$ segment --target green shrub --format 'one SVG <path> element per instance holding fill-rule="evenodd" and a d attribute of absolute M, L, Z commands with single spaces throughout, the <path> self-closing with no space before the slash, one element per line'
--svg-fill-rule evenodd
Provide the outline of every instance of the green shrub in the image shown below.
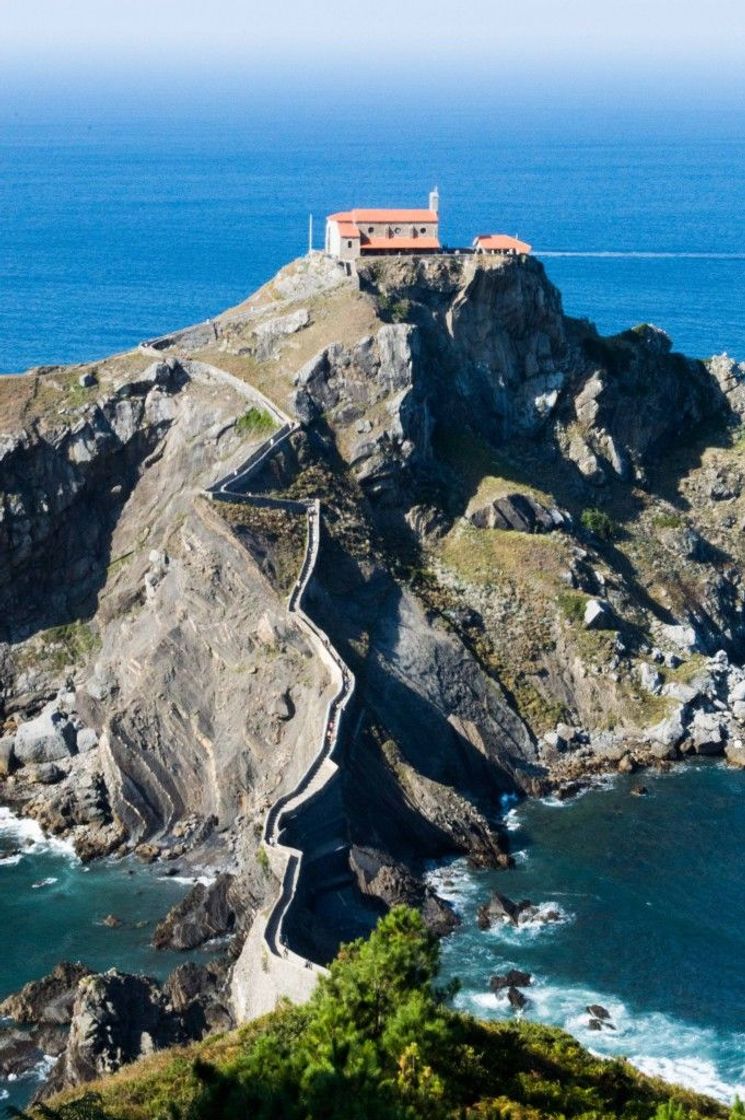
<path fill-rule="evenodd" d="M 682 523 L 682 518 L 679 514 L 669 513 L 661 513 L 653 516 L 653 526 L 658 529 L 676 529 L 681 527 Z"/>
<path fill-rule="evenodd" d="M 399 323 L 406 321 L 409 316 L 411 308 L 410 301 L 404 299 L 396 300 L 388 293 L 381 292 L 378 297 L 378 310 L 381 316 L 386 322 Z"/>
<path fill-rule="evenodd" d="M 583 510 L 581 516 L 581 523 L 584 529 L 603 541 L 611 541 L 617 533 L 617 528 L 614 522 L 606 512 L 596 507 L 592 507 Z"/>
<path fill-rule="evenodd" d="M 656 1109 L 653 1120 L 686 1120 L 686 1112 L 681 1103 L 671 1100 L 659 1103 Z"/>
<path fill-rule="evenodd" d="M 275 419 L 265 410 L 252 406 L 241 416 L 237 420 L 235 426 L 236 431 L 241 434 L 249 434 L 257 436 L 270 434 L 276 427 Z"/>
<path fill-rule="evenodd" d="M 557 601 L 559 608 L 567 620 L 574 623 L 578 623 L 583 621 L 587 601 L 587 597 L 578 592 L 572 591 L 563 591 L 558 594 Z"/>

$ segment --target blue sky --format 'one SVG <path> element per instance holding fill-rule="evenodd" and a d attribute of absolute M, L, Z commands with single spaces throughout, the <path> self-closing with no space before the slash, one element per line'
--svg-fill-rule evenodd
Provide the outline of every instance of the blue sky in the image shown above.
<path fill-rule="evenodd" d="M 476 67 L 530 65 L 588 66 L 600 70 L 610 67 L 694 67 L 701 78 L 706 67 L 741 66 L 745 50 L 745 5 L 742 0 L 519 0 L 276 0 L 55 0 L 0 0 L 0 60 L 20 66 L 78 65 L 159 60 L 166 69 L 177 61 L 203 66 L 223 61 L 235 65 L 270 67 L 291 64 L 300 59 L 341 69 L 344 58 L 356 67 L 455 63 Z"/>

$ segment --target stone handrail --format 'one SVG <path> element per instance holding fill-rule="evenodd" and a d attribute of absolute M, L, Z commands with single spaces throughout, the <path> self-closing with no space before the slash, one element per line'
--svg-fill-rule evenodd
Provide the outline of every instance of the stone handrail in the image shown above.
<path fill-rule="evenodd" d="M 246 488 L 249 481 L 301 426 L 285 414 L 261 392 L 225 371 L 201 362 L 180 360 L 188 374 L 195 379 L 222 382 L 265 409 L 279 425 L 277 430 L 253 451 L 242 465 L 205 490 L 205 495 L 213 501 L 246 503 L 261 508 L 274 508 L 305 514 L 307 519 L 306 545 L 300 572 L 288 598 L 288 611 L 306 634 L 336 682 L 336 691 L 327 706 L 320 746 L 312 761 L 294 788 L 276 799 L 267 812 L 261 836 L 271 865 L 280 883 L 280 889 L 263 928 L 263 944 L 281 967 L 319 974 L 326 971 L 323 967 L 302 957 L 293 951 L 285 941 L 285 921 L 295 899 L 302 870 L 303 852 L 280 842 L 286 816 L 319 797 L 339 768 L 334 760 L 356 684 L 354 675 L 332 645 L 328 637 L 304 611 L 303 601 L 318 560 L 321 523 L 320 500 L 300 501 L 250 493 Z M 308 985 L 298 983 L 288 976 L 284 986 L 279 975 L 282 994 L 308 993 Z M 141 352 L 163 360 L 163 352 L 150 343 L 140 345 Z"/>

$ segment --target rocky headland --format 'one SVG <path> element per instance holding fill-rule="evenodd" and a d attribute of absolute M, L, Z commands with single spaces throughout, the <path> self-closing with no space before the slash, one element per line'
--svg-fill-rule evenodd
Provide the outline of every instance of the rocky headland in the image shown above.
<path fill-rule="evenodd" d="M 452 257 L 374 259 L 349 278 L 335 262 L 318 255 L 291 264 L 242 305 L 211 321 L 87 367 L 45 368 L 0 381 L 0 801 L 73 842 L 81 859 L 133 855 L 202 879 L 156 929 L 156 944 L 186 950 L 221 938 L 226 956 L 209 974 L 173 976 L 162 988 L 141 977 L 79 975 L 68 965 L 48 1001 L 20 996 L 3 1011 L 19 1023 L 14 1045 L 37 1057 L 49 1001 L 55 1006 L 56 1085 L 86 1080 L 146 1050 L 193 1038 L 268 1005 L 265 933 L 280 886 L 263 837 L 267 810 L 301 783 L 318 756 L 336 687 L 332 667 L 286 605 L 308 555 L 308 528 L 294 506 L 319 501 L 321 530 L 302 608 L 356 681 L 353 704 L 334 754 L 334 775 L 281 821 L 282 843 L 303 857 L 281 932 L 294 955 L 320 965 L 399 901 L 418 906 L 433 929 L 447 933 L 456 916 L 422 879 L 426 861 L 458 853 L 480 866 L 510 867 L 509 842 L 499 822 L 504 795 L 570 795 L 597 773 L 667 766 L 694 753 L 745 765 L 745 592 L 741 578 L 745 521 L 745 370 L 723 356 L 700 362 L 674 353 L 665 332 L 646 324 L 610 338 L 563 314 L 560 297 L 536 259 Z M 208 491 L 278 432 L 286 417 L 290 429 L 251 477 L 252 502 L 211 499 Z M 133 1027 L 121 1039 L 118 1007 Z"/>

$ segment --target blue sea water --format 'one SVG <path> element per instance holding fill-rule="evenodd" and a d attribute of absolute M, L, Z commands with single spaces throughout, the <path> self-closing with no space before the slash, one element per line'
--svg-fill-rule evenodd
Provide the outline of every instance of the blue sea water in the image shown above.
<path fill-rule="evenodd" d="M 179 953 L 156 950 L 149 945 L 155 923 L 187 892 L 188 883 L 175 877 L 163 878 L 162 874 L 133 860 L 105 861 L 85 867 L 65 842 L 45 838 L 35 822 L 20 820 L 6 809 L 0 808 L 0 1000 L 30 980 L 46 975 L 60 960 L 79 960 L 97 971 L 116 966 L 126 971 L 145 973 L 162 979 L 187 957 Z M 0 1081 L 0 1109 L 7 1103 L 22 1107 L 38 1084 L 38 1078 L 26 1077 L 13 1081 Z M 122 923 L 114 929 L 104 924 L 103 919 L 112 914 Z"/>
<path fill-rule="evenodd" d="M 641 1069 L 727 1100 L 745 1093 L 745 882 L 741 855 L 745 849 L 745 773 L 709 762 L 664 775 L 642 777 L 648 796 L 630 796 L 640 778 L 620 778 L 571 802 L 527 802 L 507 815 L 517 867 L 507 872 L 473 872 L 461 861 L 432 873 L 433 885 L 457 907 L 463 925 L 444 942 L 444 976 L 462 981 L 459 1005 L 485 1018 L 511 1015 L 506 998 L 490 992 L 489 977 L 514 966 L 533 974 L 524 1017 L 567 1029 L 596 1053 L 627 1056 Z M 514 899 L 528 898 L 547 909 L 558 907 L 561 922 L 478 930 L 475 910 L 496 889 Z M 586 1006 L 597 1003 L 609 1010 L 615 1030 L 591 1031 Z"/>
<path fill-rule="evenodd" d="M 145 337 L 202 319 L 240 300 L 307 247 L 308 213 L 316 216 L 316 245 L 321 245 L 323 215 L 354 204 L 419 204 L 436 182 L 441 191 L 443 240 L 452 245 L 468 244 L 478 232 L 507 231 L 530 241 L 538 252 L 574 254 L 544 257 L 550 276 L 561 287 L 569 313 L 593 318 L 605 333 L 650 320 L 670 331 L 677 348 L 698 357 L 725 350 L 745 360 L 745 112 L 712 121 L 661 120 L 651 109 L 617 117 L 571 107 L 559 115 L 489 103 L 452 110 L 436 102 L 406 109 L 390 104 L 296 104 L 281 99 L 217 117 L 151 116 L 136 120 L 117 115 L 0 117 L 0 372 L 14 372 L 34 364 L 86 360 L 131 346 Z"/>
<path fill-rule="evenodd" d="M 670 332 L 676 348 L 699 357 L 724 350 L 745 361 L 745 110 L 699 120 L 695 113 L 660 114 L 653 105 L 613 113 L 587 104 L 541 110 L 483 99 L 451 106 L 425 90 L 408 103 L 383 97 L 357 102 L 347 89 L 334 103 L 283 97 L 215 110 L 130 114 L 110 110 L 4 114 L 0 101 L 0 373 L 13 373 L 33 365 L 94 359 L 166 330 L 205 318 L 237 302 L 306 248 L 308 213 L 314 213 L 319 246 L 324 214 L 345 206 L 423 203 L 432 185 L 441 188 L 443 238 L 449 245 L 468 244 L 478 232 L 507 231 L 532 241 L 571 314 L 592 318 L 605 333 L 650 320 Z M 454 868 L 454 894 L 467 920 L 445 948 L 445 968 L 464 979 L 462 1003 L 484 1014 L 506 1013 L 487 991 L 488 975 L 509 962 L 531 968 L 538 977 L 529 1014 L 567 1026 L 597 1050 L 628 1053 L 642 1064 L 725 1096 L 745 1082 L 743 1024 L 743 776 L 710 767 L 654 781 L 650 799 L 629 798 L 623 783 L 562 809 L 538 804 L 520 808 L 515 838 L 525 860 L 499 884 L 501 890 L 560 902 L 570 920 L 552 929 L 477 935 L 470 919 L 492 880 Z M 184 889 L 140 869 L 134 881 L 122 864 L 84 870 L 60 850 L 38 845 L 17 864 L 0 862 L 0 995 L 48 969 L 62 956 L 81 956 L 96 967 L 121 966 L 161 973 L 173 963 L 148 949 L 147 926 Z M 589 1034 L 581 1007 L 597 999 L 612 1009 L 618 1031 Z M 97 924 L 109 910 L 129 919 L 119 931 Z M 10 1085 L 17 1104 L 27 1089 Z"/>

